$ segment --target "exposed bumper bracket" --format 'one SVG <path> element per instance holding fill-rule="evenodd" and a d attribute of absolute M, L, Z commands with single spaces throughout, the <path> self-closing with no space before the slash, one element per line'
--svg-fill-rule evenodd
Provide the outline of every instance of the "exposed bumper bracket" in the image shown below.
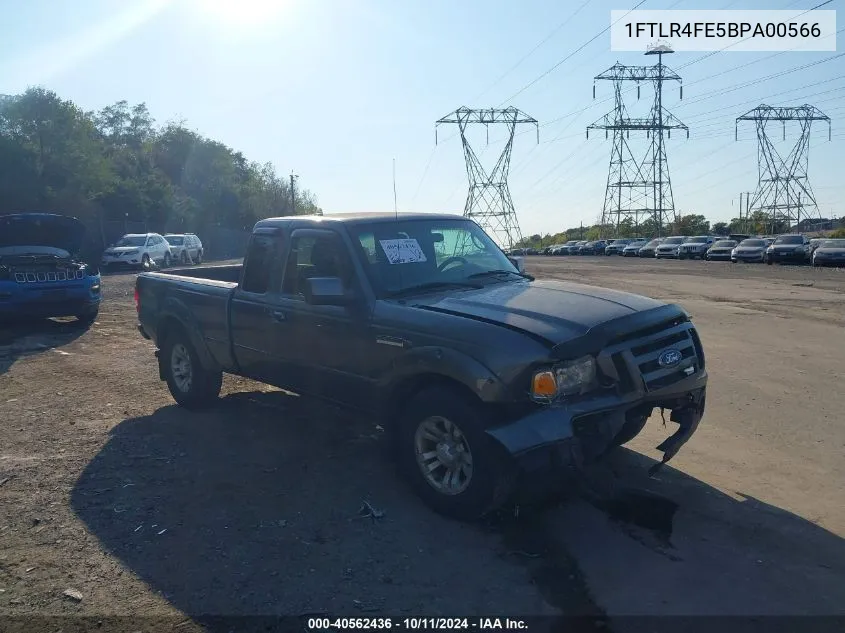
<path fill-rule="evenodd" d="M 679 427 L 674 434 L 655 447 L 664 453 L 661 462 L 653 465 L 648 472 L 649 476 L 654 476 L 668 461 L 672 459 L 696 431 L 704 412 L 704 399 L 698 402 L 685 407 L 673 410 L 670 419 L 678 423 Z"/>

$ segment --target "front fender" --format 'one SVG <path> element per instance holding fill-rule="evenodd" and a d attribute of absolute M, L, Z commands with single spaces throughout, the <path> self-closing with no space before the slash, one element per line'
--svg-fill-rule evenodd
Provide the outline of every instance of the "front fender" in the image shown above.
<path fill-rule="evenodd" d="M 449 348 L 432 346 L 411 349 L 395 361 L 390 370 L 381 376 L 377 382 L 382 393 L 389 393 L 400 383 L 418 376 L 432 375 L 445 377 L 461 384 L 468 388 L 481 400 L 488 403 L 501 402 L 507 398 L 505 386 L 493 372 L 479 361 L 468 355 Z"/>

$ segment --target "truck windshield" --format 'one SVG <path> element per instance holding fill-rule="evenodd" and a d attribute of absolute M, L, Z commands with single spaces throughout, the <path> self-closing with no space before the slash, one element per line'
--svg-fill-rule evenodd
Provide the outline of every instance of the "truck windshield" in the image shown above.
<path fill-rule="evenodd" d="M 440 284 L 451 286 L 465 283 L 468 287 L 477 286 L 480 279 L 486 276 L 519 279 L 519 272 L 492 239 L 474 221 L 444 219 L 434 220 L 418 219 L 353 225 L 349 227 L 373 287 L 380 296 L 388 296 L 417 288 L 424 289 L 433 288 Z"/>

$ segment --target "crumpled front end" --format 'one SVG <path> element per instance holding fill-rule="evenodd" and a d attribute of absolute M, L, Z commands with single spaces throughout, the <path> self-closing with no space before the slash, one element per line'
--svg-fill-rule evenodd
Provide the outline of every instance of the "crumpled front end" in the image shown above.
<path fill-rule="evenodd" d="M 635 436 L 655 409 L 668 410 L 670 420 L 678 425 L 676 431 L 656 448 L 664 453 L 662 460 L 653 470 L 672 459 L 695 432 L 704 413 L 707 381 L 704 353 L 696 330 L 688 318 L 675 316 L 661 322 L 641 325 L 635 329 L 612 337 L 596 356 L 601 388 L 576 398 L 562 398 L 546 405 L 538 405 L 533 411 L 487 431 L 527 471 L 565 468 L 577 471 L 586 463 L 602 456 L 624 436 Z"/>

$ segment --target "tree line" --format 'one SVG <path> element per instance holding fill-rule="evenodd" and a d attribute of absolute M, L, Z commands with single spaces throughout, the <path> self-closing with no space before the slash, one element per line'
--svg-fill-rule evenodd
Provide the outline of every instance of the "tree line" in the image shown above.
<path fill-rule="evenodd" d="M 618 226 L 597 224 L 570 228 L 555 234 L 536 234 L 526 237 L 515 246 L 523 248 L 542 248 L 572 240 L 590 240 L 637 237 L 650 238 L 659 236 L 682 235 L 707 235 L 726 236 L 730 234 L 773 235 L 795 231 L 805 232 L 838 229 L 835 233 L 845 232 L 845 218 L 837 220 L 821 219 L 802 220 L 799 226 L 790 226 L 784 221 L 774 221 L 761 210 L 751 212 L 747 217 L 734 218 L 729 222 L 719 222 L 711 224 L 703 215 L 696 214 L 680 215 L 662 227 L 658 227 L 654 220 L 648 219 L 635 226 L 632 218 L 627 218 L 620 222 Z"/>
<path fill-rule="evenodd" d="M 36 86 L 16 96 L 0 96 L 0 214 L 24 211 L 42 211 L 77 217 L 87 225 L 89 234 L 103 247 L 109 223 L 142 224 L 152 232 L 193 232 L 201 234 L 213 227 L 248 231 L 259 219 L 281 215 L 322 213 L 312 192 L 296 185 L 293 194 L 287 178 L 278 174 L 272 164 L 249 161 L 242 153 L 187 128 L 184 121 L 170 121 L 158 127 L 144 102 L 132 106 L 124 100 L 96 111 L 84 111 L 70 100 L 61 99 L 56 93 Z"/>

